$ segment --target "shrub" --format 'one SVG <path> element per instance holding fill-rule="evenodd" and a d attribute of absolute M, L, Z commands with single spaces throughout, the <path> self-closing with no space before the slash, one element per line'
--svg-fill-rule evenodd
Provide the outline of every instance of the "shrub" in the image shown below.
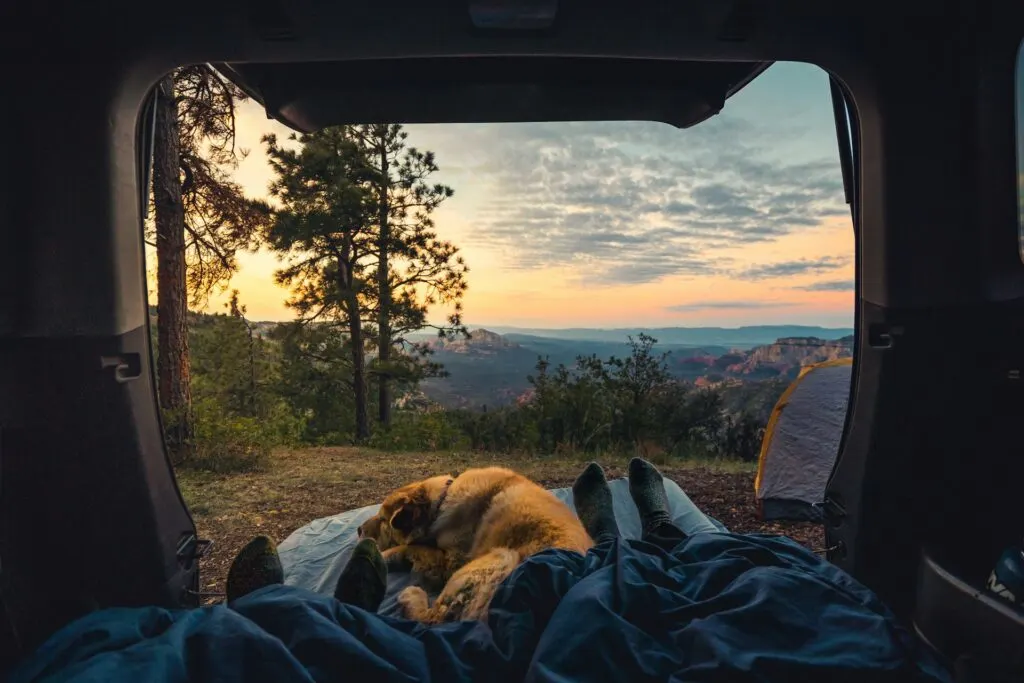
<path fill-rule="evenodd" d="M 302 420 L 290 412 L 284 404 L 275 405 L 262 418 L 234 415 L 213 398 L 204 398 L 193 403 L 194 432 L 192 444 L 187 456 L 177 466 L 220 473 L 255 471 L 262 468 L 273 447 L 297 443 L 303 429 Z"/>
<path fill-rule="evenodd" d="M 759 456 L 766 426 L 765 422 L 750 414 L 744 413 L 735 417 L 731 416 L 727 417 L 718 437 L 717 448 L 723 456 L 735 458 L 745 461 L 756 461 Z"/>
<path fill-rule="evenodd" d="M 301 443 L 306 432 L 306 420 L 296 414 L 288 404 L 282 400 L 278 400 L 271 405 L 264 409 L 264 414 L 258 418 L 261 426 L 260 431 L 270 446 L 295 446 Z"/>
<path fill-rule="evenodd" d="M 421 412 L 399 411 L 394 414 L 390 428 L 377 430 L 371 437 L 367 445 L 373 448 L 391 451 L 420 451 L 453 450 L 466 448 L 466 440 L 460 429 L 449 420 L 447 414 L 442 411 Z"/>
<path fill-rule="evenodd" d="M 540 430 L 532 414 L 522 408 L 511 407 L 496 410 L 479 412 L 467 410 L 455 410 L 447 412 L 449 419 L 468 440 L 468 446 L 471 450 L 500 453 L 526 452 L 533 453 L 540 449 Z"/>

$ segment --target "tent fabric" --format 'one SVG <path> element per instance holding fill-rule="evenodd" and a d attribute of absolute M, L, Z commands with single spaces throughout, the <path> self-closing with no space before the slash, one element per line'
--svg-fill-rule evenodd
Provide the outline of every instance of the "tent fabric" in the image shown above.
<path fill-rule="evenodd" d="M 762 442 L 755 485 L 755 491 L 761 516 L 765 519 L 802 519 L 818 521 L 821 517 L 819 505 L 823 500 L 825 487 L 837 457 L 846 418 L 852 373 L 852 358 L 844 358 L 805 367 L 780 398 L 774 407 Z"/>
<path fill-rule="evenodd" d="M 374 505 L 315 520 L 297 530 L 281 543 L 278 548 L 285 573 L 285 584 L 330 596 L 358 540 L 356 530 L 359 525 L 378 511 L 380 505 Z M 711 531 L 726 531 L 724 525 L 704 514 L 675 482 L 666 479 L 664 483 L 674 523 L 689 534 Z M 639 539 L 641 527 L 638 513 L 629 494 L 628 481 L 624 478 L 610 481 L 615 516 L 621 532 L 626 539 Z M 387 593 L 378 613 L 397 616 L 398 610 L 395 598 L 402 589 L 418 578 L 407 572 L 391 571 L 389 575 Z M 561 488 L 551 491 L 561 500 L 574 510 L 571 488 Z"/>
<path fill-rule="evenodd" d="M 62 629 L 10 676 L 12 683 L 233 682 L 442 681 L 446 683 L 536 681 L 724 681 L 774 683 L 809 681 L 948 683 L 948 671 L 868 590 L 838 568 L 786 538 L 713 532 L 693 535 L 668 552 L 647 543 L 632 541 L 607 542 L 583 555 L 549 549 L 528 559 L 497 589 L 487 622 L 455 622 L 431 627 L 369 613 L 314 592 L 291 586 L 268 586 L 228 605 L 173 611 L 156 608 L 111 609 L 93 613 Z"/>

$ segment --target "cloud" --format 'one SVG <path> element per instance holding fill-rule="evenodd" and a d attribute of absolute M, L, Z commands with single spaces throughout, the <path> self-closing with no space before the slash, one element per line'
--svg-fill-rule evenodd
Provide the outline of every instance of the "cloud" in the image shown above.
<path fill-rule="evenodd" d="M 828 280 L 813 283 L 803 286 L 792 288 L 807 291 L 820 292 L 837 291 L 854 291 L 855 285 L 854 280 Z"/>
<path fill-rule="evenodd" d="M 788 307 L 800 305 L 792 302 L 776 301 L 707 301 L 667 306 L 665 310 L 671 313 L 682 313 L 721 309 L 747 310 L 754 309 Z"/>
<path fill-rule="evenodd" d="M 826 272 L 842 268 L 850 261 L 850 257 L 823 257 L 816 259 L 804 259 L 780 262 L 750 267 L 736 275 L 739 279 L 750 280 L 762 280 Z"/>
<path fill-rule="evenodd" d="M 664 276 L 723 274 L 731 263 L 714 255 L 714 251 L 757 242 L 765 242 L 821 223 L 824 218 L 849 213 L 843 198 L 841 172 L 833 147 L 824 149 L 821 159 L 792 162 L 768 152 L 776 141 L 772 130 L 756 123 L 723 114 L 693 128 L 681 131 L 665 124 L 641 122 L 574 122 L 497 124 L 464 128 L 460 148 L 477 150 L 471 157 L 451 160 L 460 168 L 471 168 L 471 179 L 483 198 L 471 219 L 474 228 L 468 241 L 499 251 L 510 269 L 569 267 L 578 272 L 584 285 L 632 284 L 656 281 Z M 821 272 L 808 267 L 794 272 Z"/>

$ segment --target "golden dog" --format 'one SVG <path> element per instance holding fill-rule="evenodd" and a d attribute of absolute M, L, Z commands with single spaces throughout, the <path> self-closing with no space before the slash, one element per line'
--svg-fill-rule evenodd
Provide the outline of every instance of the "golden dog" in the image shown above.
<path fill-rule="evenodd" d="M 489 603 L 498 585 L 527 557 L 547 548 L 560 548 L 584 554 L 594 543 L 573 511 L 550 492 L 520 474 L 502 467 L 470 469 L 456 477 L 442 475 L 404 486 L 387 497 L 376 515 L 359 526 L 359 536 L 375 539 L 389 567 L 409 566 L 434 586 L 443 588 L 432 606 L 425 591 L 419 586 L 406 587 L 397 598 L 405 617 L 426 623 L 486 618 Z"/>

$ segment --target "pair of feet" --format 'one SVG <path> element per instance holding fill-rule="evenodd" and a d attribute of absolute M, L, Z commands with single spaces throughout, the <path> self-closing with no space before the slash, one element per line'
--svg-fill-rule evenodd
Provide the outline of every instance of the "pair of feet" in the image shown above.
<path fill-rule="evenodd" d="M 385 562 L 374 539 L 366 538 L 357 544 L 335 587 L 334 595 L 339 601 L 375 612 L 384 598 L 387 582 L 387 570 Z M 235 558 L 229 570 L 226 585 L 226 598 L 231 602 L 262 588 L 284 582 L 283 568 L 275 543 L 268 536 L 258 536 L 248 543 Z"/>
<path fill-rule="evenodd" d="M 596 544 L 621 537 L 614 515 L 612 494 L 603 469 L 595 462 L 591 462 L 577 478 L 572 487 L 575 507 L 579 518 Z M 628 464 L 628 477 L 629 491 L 640 516 L 644 537 L 659 526 L 671 522 L 668 500 L 663 481 L 663 476 L 654 465 L 641 458 L 633 458 Z"/>
<path fill-rule="evenodd" d="M 356 546 L 336 585 L 334 595 L 339 601 L 375 612 L 384 598 L 387 584 L 387 567 L 377 545 L 372 539 L 363 539 Z M 258 536 L 248 543 L 234 559 L 228 573 L 226 590 L 227 600 L 231 602 L 262 588 L 284 582 L 283 568 L 274 541 L 266 536 Z M 599 464 L 591 463 L 577 478 L 572 487 L 577 514 L 590 536 L 598 543 L 618 538 L 620 534 L 615 518 L 611 491 L 604 472 Z M 653 464 L 635 457 L 628 465 L 629 492 L 639 512 L 645 535 L 659 525 L 671 521 L 662 475 Z"/>

